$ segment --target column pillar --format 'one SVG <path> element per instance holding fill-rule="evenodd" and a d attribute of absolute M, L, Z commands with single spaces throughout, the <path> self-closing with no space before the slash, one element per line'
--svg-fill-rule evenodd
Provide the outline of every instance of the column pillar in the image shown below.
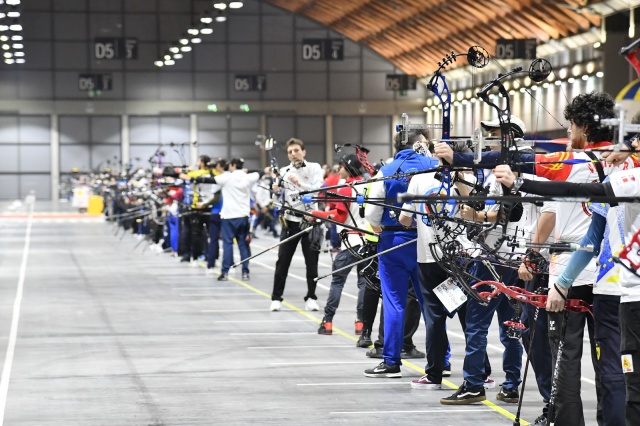
<path fill-rule="evenodd" d="M 54 204 L 59 202 L 60 167 L 60 148 L 58 115 L 53 113 L 50 117 L 51 122 L 50 126 L 51 132 L 50 154 L 51 166 L 51 199 Z"/>

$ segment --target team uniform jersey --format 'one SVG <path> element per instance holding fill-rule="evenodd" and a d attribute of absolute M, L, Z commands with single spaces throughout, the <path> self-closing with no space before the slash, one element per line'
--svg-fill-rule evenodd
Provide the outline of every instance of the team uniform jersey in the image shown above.
<path fill-rule="evenodd" d="M 624 208 L 620 206 L 611 207 L 607 204 L 599 203 L 594 203 L 589 207 L 593 212 L 606 218 L 607 226 L 605 229 L 598 259 L 598 268 L 596 280 L 593 291 L 594 294 L 599 294 L 620 296 L 622 293 L 622 289 L 620 285 L 620 272 L 621 268 L 619 264 L 613 261 L 613 256 L 617 256 L 625 245 L 624 224 Z"/>
<path fill-rule="evenodd" d="M 523 203 L 523 207 L 524 211 L 521 223 L 524 230 L 524 237 L 527 242 L 531 241 L 536 231 L 537 231 L 538 221 L 542 213 L 556 213 L 557 203 L 553 202 L 544 202 L 542 206 L 539 206 L 534 203 Z M 547 181 L 548 179 L 528 174 L 524 174 L 521 176 L 525 179 L 539 181 Z M 550 256 L 548 248 L 542 248 L 539 252 L 545 259 L 549 260 Z M 551 234 L 547 241 L 548 242 L 553 242 L 555 237 Z M 535 195 L 523 193 L 524 196 L 529 197 L 535 197 Z"/>
<path fill-rule="evenodd" d="M 431 263 L 436 261 L 432 254 L 430 247 L 434 247 L 438 256 L 441 256 L 440 246 L 436 245 L 436 238 L 435 231 L 426 217 L 420 214 L 425 212 L 426 207 L 425 203 L 416 201 L 412 203 L 404 203 L 403 209 L 410 210 L 414 212 L 419 212 L 415 216 L 415 220 L 417 224 L 418 237 L 417 252 L 417 261 L 420 263 Z M 436 178 L 433 173 L 415 175 L 411 178 L 407 192 L 409 194 L 421 196 L 438 196 L 441 192 L 442 182 Z M 414 214 L 402 211 L 401 215 L 409 217 L 413 216 Z M 455 206 L 450 214 L 454 214 L 458 211 Z"/>
<path fill-rule="evenodd" d="M 309 190 L 313 190 L 321 187 L 324 177 L 324 172 L 320 164 L 305 161 L 303 167 L 296 168 L 292 164 L 285 167 L 280 170 L 280 174 L 283 178 L 282 186 L 284 189 L 284 203 L 293 208 L 305 211 L 317 210 L 317 203 L 305 204 L 297 194 L 300 191 Z M 294 214 L 287 210 L 284 215 L 284 219 L 294 222 L 300 222 L 303 220 L 302 215 Z M 298 180 L 299 185 L 295 185 L 291 180 L 292 176 Z"/>
<path fill-rule="evenodd" d="M 615 195 L 619 197 L 640 197 L 640 169 L 635 169 L 622 171 L 612 174 L 610 178 L 610 183 Z M 620 268 L 620 282 L 622 290 L 621 299 L 621 303 L 636 302 L 640 301 L 640 278 L 625 268 Z M 620 205 L 624 210 L 623 230 L 625 233 L 625 241 L 629 242 L 634 234 L 640 229 L 640 203 L 624 203 Z M 630 254 L 633 255 L 633 249 Z"/>
<path fill-rule="evenodd" d="M 530 241 L 531 237 L 525 226 L 528 222 L 527 210 L 523 208 L 523 213 L 520 219 L 516 222 L 508 222 L 506 234 L 508 236 L 515 236 L 516 240 L 525 239 Z M 489 232 L 489 233 L 485 240 L 486 244 L 493 248 L 502 235 L 502 229 L 497 228 Z M 494 181 L 490 188 L 489 193 L 490 196 L 498 196 L 503 195 L 502 185 L 499 183 Z M 507 246 L 507 241 L 504 241 L 499 250 L 503 252 L 518 252 L 524 254 L 525 250 L 524 248 L 513 248 Z M 500 207 L 497 203 L 486 207 L 484 211 L 489 212 L 499 212 Z"/>
<path fill-rule="evenodd" d="M 352 227 L 365 230 L 370 230 L 365 219 L 360 216 L 360 205 L 351 201 L 331 201 L 327 203 L 329 210 L 324 212 L 316 211 L 311 212 L 316 216 L 327 217 Z M 349 246 L 353 247 L 361 245 L 365 242 L 365 238 L 363 234 L 355 230 L 338 225 L 335 228 L 340 235 L 344 229 L 347 234 L 347 242 Z M 329 200 L 332 198 L 332 192 L 338 194 L 339 196 L 352 198 L 357 195 L 356 191 L 349 186 L 345 186 L 336 190 L 330 190 L 325 194 Z M 359 176 L 354 178 L 350 178 L 345 181 L 340 179 L 339 184 L 363 181 Z M 347 249 L 344 245 L 344 241 L 341 240 L 342 249 Z"/>
<path fill-rule="evenodd" d="M 595 183 L 600 182 L 598 171 L 591 158 L 584 152 L 557 152 L 550 154 L 539 154 L 535 156 L 536 163 L 535 168 L 535 174 L 546 179 L 579 183 Z M 554 231 L 555 241 L 577 243 L 586 234 L 590 224 L 592 213 L 589 209 L 588 203 L 563 203 L 558 206 L 556 213 L 556 223 Z M 571 252 L 553 253 L 551 258 L 549 286 L 553 286 L 569 260 Z M 596 279 L 596 260 L 594 259 L 574 281 L 574 286 L 585 285 L 592 285 Z M 628 159 L 619 166 L 614 166 L 604 161 L 600 161 L 605 176 L 610 174 L 617 170 L 624 170 L 634 168 L 634 163 L 632 159 Z M 587 163 L 581 164 L 554 163 L 566 160 L 582 160 Z M 607 142 L 589 145 L 586 148 L 596 148 L 611 145 Z M 601 158 L 598 151 L 593 151 L 597 158 Z"/>

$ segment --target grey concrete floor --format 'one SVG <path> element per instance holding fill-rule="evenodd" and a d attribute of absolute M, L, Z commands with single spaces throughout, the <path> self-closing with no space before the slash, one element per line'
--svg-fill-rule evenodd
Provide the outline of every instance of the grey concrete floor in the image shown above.
<path fill-rule="evenodd" d="M 228 282 L 218 282 L 201 267 L 190 267 L 166 255 L 143 252 L 134 236 L 114 237 L 111 225 L 94 220 L 61 221 L 34 217 L 25 255 L 28 221 L 0 216 L 0 360 L 4 367 L 0 393 L 0 415 L 6 425 L 165 425 L 330 424 L 457 425 L 471 421 L 478 425 L 510 425 L 517 406 L 496 401 L 497 388 L 487 392 L 488 403 L 457 407 L 441 406 L 437 400 L 454 392 L 450 389 L 437 391 L 411 390 L 409 381 L 422 375 L 424 359 L 404 363 L 402 379 L 367 379 L 362 371 L 378 363 L 364 356 L 366 349 L 356 348 L 352 327 L 355 316 L 355 276 L 350 278 L 333 324 L 338 330 L 332 337 L 315 334 L 322 312 L 304 312 L 304 265 L 300 251 L 296 256 L 288 279 L 283 312 L 268 311 L 276 252 L 269 253 L 251 262 L 251 282 L 243 283 L 235 271 Z M 452 388 L 462 383 L 463 336 L 456 318 L 449 322 L 452 351 L 453 376 L 445 384 Z M 587 425 L 595 425 L 595 388 L 587 353 L 583 360 L 583 398 Z M 523 425 L 539 416 L 542 402 L 530 373 L 522 411 Z M 489 352 L 496 382 L 500 383 L 501 347 L 494 321 L 489 338 Z M 251 249 L 256 253 L 276 241 L 259 231 Z M 35 212 L 66 211 L 68 207 L 37 202 Z M 17 314 L 15 301 L 21 279 L 20 270 L 26 255 L 22 297 Z M 322 280 L 318 289 L 319 302 L 323 308 L 329 280 Z M 330 254 L 321 254 L 320 274 L 330 271 Z M 418 347 L 424 349 L 424 329 L 422 324 L 414 339 Z M 15 346 L 10 340 L 12 319 L 17 324 Z M 0 212 L 8 212 L 6 203 L 0 205 Z M 11 212 L 25 212 L 25 205 Z"/>

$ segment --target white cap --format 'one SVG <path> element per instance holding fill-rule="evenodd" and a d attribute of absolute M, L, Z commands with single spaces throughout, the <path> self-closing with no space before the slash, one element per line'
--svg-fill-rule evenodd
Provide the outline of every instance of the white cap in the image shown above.
<path fill-rule="evenodd" d="M 514 115 L 510 115 L 510 120 L 511 126 L 514 133 L 514 138 L 523 138 L 526 131 L 526 127 L 523 121 L 518 117 Z M 481 121 L 481 125 L 485 130 L 489 130 L 495 128 L 500 128 L 500 123 L 498 117 L 493 120 L 489 121 Z"/>

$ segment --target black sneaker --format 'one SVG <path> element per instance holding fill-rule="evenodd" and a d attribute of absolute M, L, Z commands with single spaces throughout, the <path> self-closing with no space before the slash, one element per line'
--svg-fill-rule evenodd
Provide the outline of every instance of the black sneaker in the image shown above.
<path fill-rule="evenodd" d="M 370 333 L 366 331 L 363 331 L 358 340 L 356 344 L 357 347 L 366 348 L 367 348 L 373 344 L 373 343 L 370 337 Z"/>
<path fill-rule="evenodd" d="M 451 375 L 451 364 L 444 366 L 442 374 L 443 377 L 450 377 Z"/>
<path fill-rule="evenodd" d="M 366 356 L 372 358 L 382 358 L 382 348 L 378 348 L 374 347 L 367 351 Z"/>
<path fill-rule="evenodd" d="M 378 366 L 372 369 L 368 369 L 363 372 L 366 377 L 371 377 L 376 378 L 380 377 L 385 378 L 401 378 L 402 376 L 400 368 L 400 365 L 389 365 L 382 361 Z"/>
<path fill-rule="evenodd" d="M 224 274 L 220 274 L 218 278 L 216 279 L 219 281 L 228 281 L 228 276 Z"/>
<path fill-rule="evenodd" d="M 414 347 L 409 351 L 408 352 L 404 350 L 401 353 L 401 358 L 404 359 L 416 359 L 425 358 L 426 354 L 418 350 Z"/>
<path fill-rule="evenodd" d="M 501 387 L 501 391 L 497 394 L 496 398 L 497 400 L 509 403 L 518 403 L 519 399 L 519 396 L 518 389 L 516 388 L 507 389 L 503 387 Z"/>
<path fill-rule="evenodd" d="M 469 390 L 466 386 L 466 382 L 464 382 L 458 389 L 454 394 L 448 397 L 440 399 L 440 403 L 446 405 L 464 405 L 479 402 L 486 400 L 485 391 L 483 387 L 476 391 Z"/>
<path fill-rule="evenodd" d="M 535 420 L 532 424 L 534 426 L 547 426 L 548 424 L 547 414 L 543 413 L 537 418 Z"/>

